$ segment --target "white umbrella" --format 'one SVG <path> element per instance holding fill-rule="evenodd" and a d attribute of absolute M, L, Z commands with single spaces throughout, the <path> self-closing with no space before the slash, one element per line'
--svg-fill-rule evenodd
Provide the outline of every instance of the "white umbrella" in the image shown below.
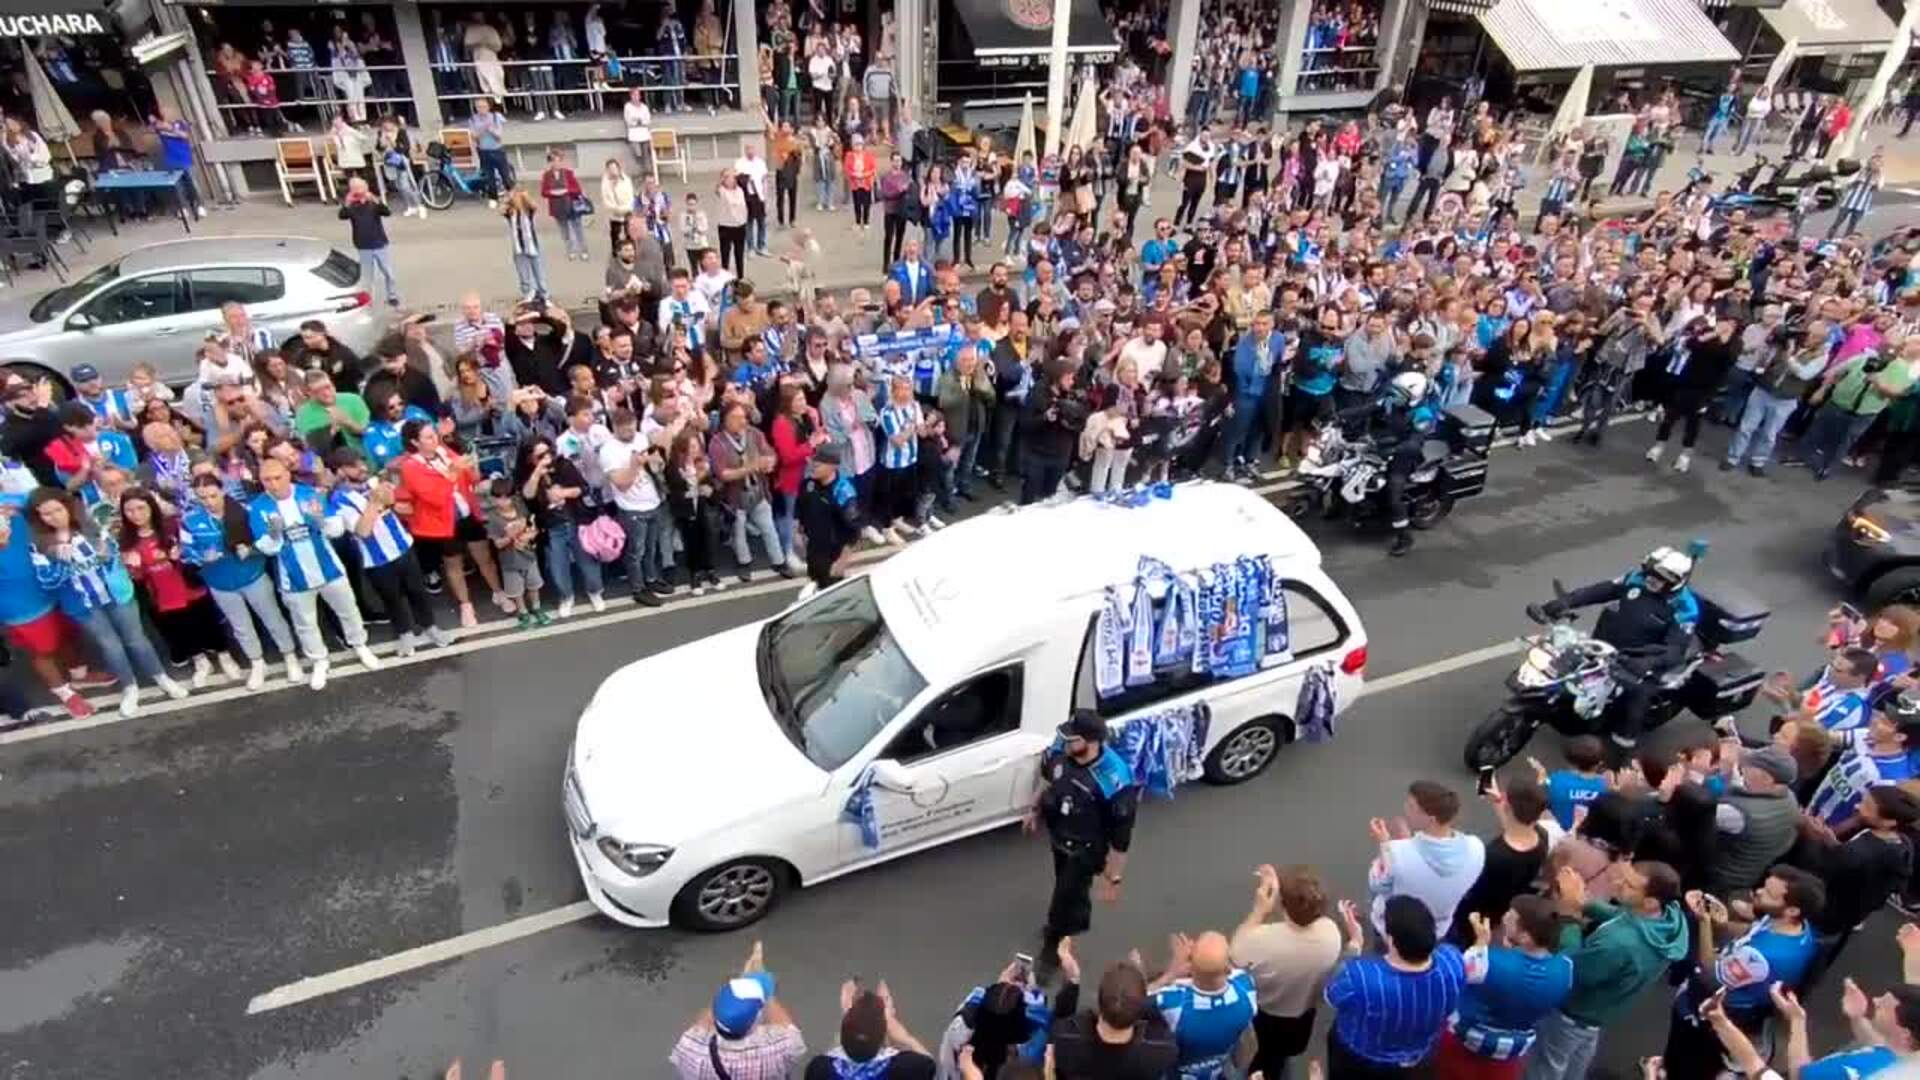
<path fill-rule="evenodd" d="M 1095 74 L 1091 65 L 1087 65 L 1082 79 L 1076 108 L 1063 150 L 1076 146 L 1086 149 L 1093 148 L 1097 139 L 1097 111 L 1098 107 Z"/>
<path fill-rule="evenodd" d="M 1029 155 L 1036 154 L 1037 144 L 1035 125 L 1034 104 L 1032 95 L 1029 91 L 1024 96 L 1020 126 L 1014 153 L 1016 162 L 1023 160 Z"/>
<path fill-rule="evenodd" d="M 34 115 L 35 125 L 39 133 L 49 146 L 62 145 L 81 134 L 80 127 L 56 91 L 37 58 L 23 39 L 21 43 Z M 68 146 L 70 159 L 74 155 Z"/>
<path fill-rule="evenodd" d="M 1796 58 L 1798 47 L 1798 37 L 1785 39 L 1780 51 L 1773 60 L 1762 85 L 1770 91 L 1777 90 L 1779 82 L 1783 79 L 1788 68 Z"/>
<path fill-rule="evenodd" d="M 1568 88 L 1548 130 L 1548 139 L 1570 133 L 1579 128 L 1586 118 L 1592 88 L 1594 69 L 1593 64 L 1586 64 L 1579 69 Z"/>

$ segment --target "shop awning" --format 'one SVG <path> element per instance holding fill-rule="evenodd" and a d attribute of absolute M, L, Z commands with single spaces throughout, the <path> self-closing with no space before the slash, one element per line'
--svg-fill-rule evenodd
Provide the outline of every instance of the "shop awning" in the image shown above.
<path fill-rule="evenodd" d="M 1801 55 L 1825 55 L 1830 53 L 1860 51 L 1883 52 L 1890 44 L 1898 28 L 1875 0 L 1789 0 L 1779 9 L 1761 11 L 1762 16 L 1782 41 L 1797 39 Z"/>
<path fill-rule="evenodd" d="M 1708 9 L 1745 8 L 1768 9 L 1778 8 L 1784 5 L 1788 0 L 1701 0 L 1702 6 Z"/>
<path fill-rule="evenodd" d="M 0 39 L 29 38 L 50 35 L 80 36 L 116 33 L 116 29 L 103 0 L 0 0 Z"/>
<path fill-rule="evenodd" d="M 953 0 L 953 7 L 971 43 L 973 56 L 982 59 L 1046 56 L 1052 47 L 1053 0 Z M 1110 54 L 1119 51 L 1117 41 L 1096 0 L 1071 0 L 1068 51 L 1074 54 Z"/>
<path fill-rule="evenodd" d="M 1590 64 L 1600 68 L 1734 62 L 1741 56 L 1692 0 L 1501 0 L 1479 19 L 1487 33 L 1517 72 L 1574 69 Z"/>
<path fill-rule="evenodd" d="M 1496 0 L 1428 0 L 1429 11 L 1441 13 L 1464 15 L 1479 15 L 1491 9 Z"/>

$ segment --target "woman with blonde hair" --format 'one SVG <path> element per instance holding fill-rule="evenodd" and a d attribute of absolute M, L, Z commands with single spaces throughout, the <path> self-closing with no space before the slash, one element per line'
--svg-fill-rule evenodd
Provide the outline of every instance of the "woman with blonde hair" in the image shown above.
<path fill-rule="evenodd" d="M 549 293 L 536 225 L 537 205 L 533 197 L 523 188 L 515 187 L 508 196 L 500 211 L 509 229 L 512 259 L 523 301 L 529 302 L 544 299 Z"/>

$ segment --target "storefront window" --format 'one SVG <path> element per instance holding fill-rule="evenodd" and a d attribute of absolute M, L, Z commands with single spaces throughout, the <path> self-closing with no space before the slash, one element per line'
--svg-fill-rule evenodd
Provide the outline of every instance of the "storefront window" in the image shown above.
<path fill-rule="evenodd" d="M 1334 92 L 1370 89 L 1375 84 L 1380 68 L 1377 57 L 1382 0 L 1315 0 L 1309 22 L 1298 89 L 1299 93 Z"/>
<path fill-rule="evenodd" d="M 413 96 L 400 53 L 391 7 L 339 7 L 320 9 L 310 6 L 250 7 L 195 9 L 194 16 L 216 100 L 231 135 L 277 135 L 325 128 L 340 113 L 355 123 L 390 114 L 413 120 Z"/>
<path fill-rule="evenodd" d="M 444 114 L 450 121 L 470 115 L 473 101 L 485 95 L 510 117 L 540 120 L 578 114 L 618 114 L 631 88 L 645 89 L 649 106 L 658 113 L 704 109 L 710 113 L 738 107 L 738 65 L 728 30 L 732 14 L 729 0 L 695 0 L 666 8 L 542 3 L 492 6 L 483 11 L 454 4 L 427 5 L 422 8 L 436 91 Z"/>

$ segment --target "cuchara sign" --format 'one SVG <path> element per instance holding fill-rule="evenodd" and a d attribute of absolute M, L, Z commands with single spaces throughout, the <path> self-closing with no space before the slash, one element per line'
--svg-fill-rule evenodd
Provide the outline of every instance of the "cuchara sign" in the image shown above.
<path fill-rule="evenodd" d="M 62 35 L 106 34 L 111 31 L 99 13 L 85 12 L 83 13 L 12 15 L 0 15 L 0 38 L 11 38 Z"/>

